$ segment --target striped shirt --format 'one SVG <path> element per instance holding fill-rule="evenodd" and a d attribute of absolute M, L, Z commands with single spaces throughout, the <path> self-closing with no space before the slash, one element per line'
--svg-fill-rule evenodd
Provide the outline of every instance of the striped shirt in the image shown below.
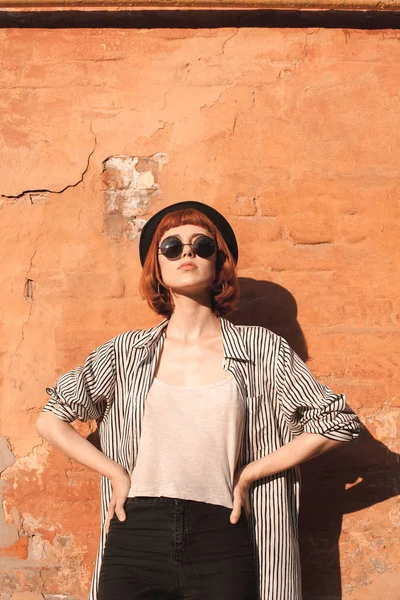
<path fill-rule="evenodd" d="M 223 346 L 223 369 L 233 374 L 246 407 L 244 435 L 238 463 L 239 467 L 273 452 L 303 432 L 318 433 L 332 440 L 347 441 L 357 437 L 360 430 L 360 422 L 352 410 L 347 406 L 345 394 L 336 394 L 327 386 L 319 382 L 283 338 L 260 326 L 235 325 L 227 319 L 220 317 Z M 155 370 L 163 345 L 169 320 L 165 319 L 153 328 L 126 331 L 117 335 L 91 352 L 84 364 L 62 375 L 53 387 L 45 388 L 50 397 L 42 411 L 51 411 L 65 422 L 96 420 L 102 452 L 132 473 L 138 452 L 146 398 L 154 377 Z M 259 580 L 259 600 L 301 600 L 300 562 L 297 531 L 299 503 L 299 467 L 295 466 L 280 473 L 257 480 L 250 485 L 250 524 Z M 112 489 L 110 479 L 101 476 L 101 527 L 99 544 L 91 586 L 89 600 L 97 600 L 99 577 L 106 535 L 105 526 Z"/>

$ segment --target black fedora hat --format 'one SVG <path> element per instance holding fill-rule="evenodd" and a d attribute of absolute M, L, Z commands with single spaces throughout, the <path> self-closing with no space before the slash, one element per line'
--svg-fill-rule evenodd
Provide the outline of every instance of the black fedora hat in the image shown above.
<path fill-rule="evenodd" d="M 238 260 L 238 248 L 236 238 L 233 229 L 227 220 L 222 214 L 212 207 L 204 203 L 195 201 L 182 201 L 168 206 L 155 213 L 145 224 L 141 232 L 139 244 L 139 250 L 141 265 L 143 266 L 153 237 L 157 227 L 164 216 L 169 213 L 184 209 L 191 208 L 195 209 L 204 214 L 213 222 L 223 237 L 234 259 L 236 264 Z"/>

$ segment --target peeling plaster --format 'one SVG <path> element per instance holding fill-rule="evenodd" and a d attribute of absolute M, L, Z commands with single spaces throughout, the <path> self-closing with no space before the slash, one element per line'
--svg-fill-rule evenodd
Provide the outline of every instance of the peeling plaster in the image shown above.
<path fill-rule="evenodd" d="M 1 494 L 6 482 L 0 480 L 0 499 L 1 503 L 0 518 L 0 538 L 2 547 L 7 547 L 19 539 L 17 522 L 14 518 L 10 524 L 4 509 L 5 504 Z M 0 473 L 4 473 L 8 467 L 10 467 L 15 463 L 16 458 L 12 451 L 7 439 L 7 438 L 0 436 Z M 17 515 L 19 521 L 19 513 L 16 508 L 13 511 L 13 516 Z"/>
<path fill-rule="evenodd" d="M 0 474 L 4 471 L 10 466 L 14 464 L 16 460 L 16 458 L 12 451 L 9 443 L 7 437 L 0 436 Z"/>
<path fill-rule="evenodd" d="M 48 479 L 44 488 L 41 479 L 41 475 L 47 468 L 47 462 L 48 452 L 43 442 L 35 445 L 29 453 L 11 464 L 8 459 L 8 468 L 12 469 L 7 479 L 5 475 L 7 468 L 3 469 L 0 491 L 4 490 L 6 486 L 11 486 L 14 490 L 22 486 L 25 493 L 22 494 L 20 503 L 14 503 L 11 510 L 7 510 L 7 501 L 0 496 L 2 503 L 2 509 L 0 513 L 0 539 L 2 548 L 8 548 L 21 539 L 28 538 L 28 557 L 24 559 L 24 565 L 28 566 L 33 561 L 51 558 L 51 545 L 47 540 L 43 540 L 38 530 L 45 526 L 40 519 L 27 512 L 20 513 L 18 507 L 25 502 L 27 498 L 36 496 L 38 492 L 28 493 L 32 483 L 38 483 L 40 488 L 46 493 L 46 487 L 53 478 Z M 49 528 L 46 524 L 46 531 L 59 530 L 61 526 L 59 523 L 53 523 Z M 3 557 L 10 561 L 20 561 L 21 557 L 11 556 Z M 57 473 L 54 478 L 58 477 Z"/>
<path fill-rule="evenodd" d="M 29 548 L 28 552 L 30 557 L 35 560 L 51 559 L 51 546 L 48 540 L 43 540 L 40 533 L 33 533 L 29 540 Z"/>
<path fill-rule="evenodd" d="M 0 516 L 0 538 L 2 547 L 7 547 L 11 545 L 16 542 L 19 538 L 19 523 L 20 519 L 18 510 L 14 506 L 12 512 L 12 516 L 6 513 L 4 507 L 5 503 L 0 494 L 1 505 Z"/>
<path fill-rule="evenodd" d="M 135 218 L 136 219 L 129 220 L 128 225 L 127 235 L 128 239 L 132 240 L 136 239 L 140 237 L 140 234 L 146 222 L 146 220 L 145 219 Z"/>
<path fill-rule="evenodd" d="M 14 466 L 21 470 L 21 469 L 29 471 L 30 470 L 34 472 L 35 476 L 40 480 L 40 475 L 46 470 L 47 466 L 48 450 L 44 444 L 44 439 L 42 439 L 42 442 L 32 447 L 31 451 L 25 456 L 18 459 L 18 461 L 14 462 Z"/>
<path fill-rule="evenodd" d="M 110 235 L 119 235 L 126 231 L 127 239 L 136 239 L 140 234 L 141 229 L 146 221 L 142 219 L 136 219 L 148 212 L 151 198 L 159 195 L 158 175 L 168 158 L 165 153 L 160 152 L 147 157 L 117 155 L 107 158 L 103 163 L 103 180 L 106 186 L 104 193 L 105 203 L 104 211 L 106 232 Z"/>

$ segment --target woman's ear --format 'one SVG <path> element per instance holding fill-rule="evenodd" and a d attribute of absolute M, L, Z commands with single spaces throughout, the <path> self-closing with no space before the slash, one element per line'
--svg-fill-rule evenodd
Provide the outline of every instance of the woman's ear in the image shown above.
<path fill-rule="evenodd" d="M 223 250 L 222 249 L 218 249 L 216 259 L 216 270 L 217 272 L 221 269 L 227 258 L 227 256 Z"/>

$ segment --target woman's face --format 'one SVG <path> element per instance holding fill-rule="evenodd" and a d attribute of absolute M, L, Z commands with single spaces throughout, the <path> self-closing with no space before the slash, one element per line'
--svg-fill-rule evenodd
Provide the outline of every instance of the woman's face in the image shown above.
<path fill-rule="evenodd" d="M 216 252 L 207 258 L 202 258 L 195 254 L 191 246 L 184 245 L 182 251 L 180 258 L 173 260 L 167 259 L 159 250 L 158 258 L 163 282 L 166 286 L 179 293 L 187 292 L 190 293 L 198 293 L 205 290 L 213 283 L 215 276 Z M 205 229 L 199 226 L 188 224 L 172 228 L 166 231 L 161 238 L 160 243 L 169 236 L 176 236 L 185 244 L 193 243 L 198 236 L 205 235 L 212 238 L 210 233 Z"/>

